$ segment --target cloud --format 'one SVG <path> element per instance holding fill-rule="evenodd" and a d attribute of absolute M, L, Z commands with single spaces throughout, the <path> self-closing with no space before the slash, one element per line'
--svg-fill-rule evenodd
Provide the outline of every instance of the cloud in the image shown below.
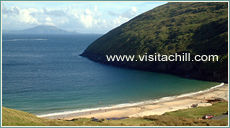
<path fill-rule="evenodd" d="M 130 19 L 130 15 L 134 15 L 134 13 L 138 10 L 134 7 L 133 7 L 120 14 L 115 11 L 111 11 L 109 12 L 112 17 L 109 17 L 102 13 L 106 13 L 107 12 L 102 12 L 98 6 L 94 6 L 91 8 L 79 8 L 72 6 L 64 8 L 39 8 L 41 9 L 33 8 L 20 8 L 16 6 L 8 7 L 8 8 L 4 6 L 3 9 L 4 21 L 6 21 L 10 20 L 11 22 L 4 24 L 12 24 L 13 22 L 17 22 L 19 21 L 22 27 L 29 26 L 25 28 L 27 28 L 31 26 L 32 25 L 48 25 L 57 26 L 57 27 L 61 26 L 65 27 L 65 29 L 73 30 L 74 29 L 76 30 L 80 28 L 83 29 L 92 31 L 96 29 L 110 29 L 115 27 L 123 23 L 128 21 Z M 70 25 L 65 25 L 68 24 Z"/>
<path fill-rule="evenodd" d="M 46 20 L 47 22 L 51 22 L 53 20 L 49 17 L 47 17 Z"/>
<path fill-rule="evenodd" d="M 55 24 L 54 24 L 52 19 L 50 17 L 46 17 L 45 20 L 47 22 L 43 23 L 46 25 L 55 26 Z"/>
<path fill-rule="evenodd" d="M 110 9 L 107 13 L 111 16 L 119 16 L 121 14 L 111 11 Z"/>
<path fill-rule="evenodd" d="M 91 9 L 87 8 L 83 10 L 76 10 L 72 12 L 76 12 L 72 15 L 76 18 L 77 21 L 78 19 L 85 28 L 89 28 L 96 27 L 98 25 L 102 24 L 106 22 L 105 19 L 101 18 L 101 15 L 99 11 L 98 12 L 98 8 L 96 5 L 95 7 Z"/>
<path fill-rule="evenodd" d="M 39 24 L 38 20 L 34 17 L 31 15 L 31 13 L 36 12 L 37 12 L 37 10 L 32 8 L 28 8 L 30 9 L 20 9 L 18 17 L 18 20 L 21 22 L 31 24 Z"/>
<path fill-rule="evenodd" d="M 53 25 L 66 30 L 73 31 L 93 33 L 104 33 L 128 21 L 132 18 L 145 11 L 152 8 L 154 4 L 149 3 L 143 7 L 143 3 L 135 2 L 122 2 L 122 7 L 120 2 L 89 2 L 91 3 L 85 2 L 53 2 L 51 3 L 39 2 L 35 4 L 28 2 L 20 3 L 20 2 L 16 4 L 12 2 L 4 2 L 2 8 L 3 20 L 2 18 L 3 24 L 3 28 L 12 30 L 13 29 L 24 29 L 33 27 L 37 25 Z"/>
<path fill-rule="evenodd" d="M 19 13 L 19 9 L 17 7 L 7 8 L 3 6 L 2 11 L 2 13 L 6 15 L 6 14 L 9 15 L 18 15 Z"/>
<path fill-rule="evenodd" d="M 118 26 L 128 21 L 132 18 L 136 16 L 138 13 L 138 9 L 135 7 L 130 7 L 130 8 L 120 12 L 117 12 L 109 10 L 107 13 L 113 18 L 110 19 L 113 19 L 112 22 L 111 26 L 113 26 L 113 28 Z"/>
<path fill-rule="evenodd" d="M 47 8 L 43 8 L 43 11 L 45 15 L 53 16 L 57 16 L 56 17 L 67 15 L 66 14 L 63 10 L 56 10 L 58 9 L 54 10 L 48 9 Z"/>
<path fill-rule="evenodd" d="M 130 9 L 122 13 L 122 16 L 128 18 L 132 18 L 133 17 L 137 14 L 137 10 L 138 11 L 136 7 L 131 7 Z"/>
<path fill-rule="evenodd" d="M 137 12 L 137 8 L 136 7 L 132 7 L 131 10 L 132 12 L 136 13 Z"/>
<path fill-rule="evenodd" d="M 39 24 L 38 20 L 30 14 L 38 11 L 38 10 L 33 8 L 23 9 L 22 9 L 18 7 L 13 7 L 9 8 L 3 7 L 3 14 L 4 18 L 7 18 L 13 20 L 15 22 L 19 22 L 27 24 Z"/>
<path fill-rule="evenodd" d="M 126 22 L 130 19 L 125 17 L 120 16 L 116 18 L 113 20 L 113 22 L 115 27 L 121 25 L 121 24 Z"/>
<path fill-rule="evenodd" d="M 90 15 L 81 15 L 81 18 L 80 19 L 82 23 L 83 23 L 86 28 L 92 27 L 93 23 L 93 17 Z"/>
<path fill-rule="evenodd" d="M 110 11 L 112 10 L 108 11 L 108 14 L 113 17 L 119 17 L 119 16 L 127 18 L 131 18 L 135 16 L 136 14 L 137 16 L 137 11 L 139 10 L 135 7 L 131 7 L 131 8 L 123 12 L 117 13 L 119 12 Z"/>

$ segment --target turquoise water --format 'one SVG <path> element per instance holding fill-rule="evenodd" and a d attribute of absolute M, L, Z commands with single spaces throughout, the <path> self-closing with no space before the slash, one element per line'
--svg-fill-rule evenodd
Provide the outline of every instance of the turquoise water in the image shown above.
<path fill-rule="evenodd" d="M 41 115 L 44 114 L 83 109 L 102 107 L 119 104 L 128 103 L 132 103 L 169 96 L 177 95 L 206 89 L 218 84 L 216 83 L 186 79 L 170 75 L 121 68 L 109 66 L 94 62 L 86 58 L 79 56 L 87 46 L 101 35 L 60 35 L 56 36 L 34 35 L 3 35 L 3 78 L 3 83 L 2 87 L 3 91 L 3 106 L 21 110 Z"/>

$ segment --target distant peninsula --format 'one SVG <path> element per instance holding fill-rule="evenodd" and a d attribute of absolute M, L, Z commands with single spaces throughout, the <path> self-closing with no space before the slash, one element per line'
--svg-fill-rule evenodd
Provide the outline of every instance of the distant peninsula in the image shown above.
<path fill-rule="evenodd" d="M 228 82 L 228 3 L 226 2 L 184 2 L 170 2 L 166 4 L 153 9 L 138 16 L 107 33 L 92 43 L 81 55 L 98 62 L 122 67 L 138 69 L 149 71 L 168 73 L 188 78 L 210 81 L 221 82 Z M 168 54 L 181 53 L 184 52 L 188 52 L 194 55 L 198 54 L 203 55 L 219 55 L 219 62 L 110 62 L 106 61 L 105 55 L 138 55 L 147 53 L 150 54 L 157 53 Z"/>
<path fill-rule="evenodd" d="M 55 27 L 57 26 L 45 25 L 37 25 L 39 26 L 35 26 L 35 27 L 22 30 L 5 31 L 3 31 L 3 34 L 33 34 L 38 35 L 36 34 L 44 35 L 48 35 L 63 34 L 61 35 L 66 34 L 79 34 L 75 32 L 71 32 Z"/>

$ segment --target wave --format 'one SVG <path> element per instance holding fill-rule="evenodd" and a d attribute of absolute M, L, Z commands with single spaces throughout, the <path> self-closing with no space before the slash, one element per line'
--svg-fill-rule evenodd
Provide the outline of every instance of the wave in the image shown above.
<path fill-rule="evenodd" d="M 18 53 L 20 54 L 12 54 L 2 55 L 2 57 L 27 57 L 40 58 L 45 56 L 43 55 L 38 55 L 40 54 L 34 55 L 36 54 L 32 55 L 34 54 L 22 54 Z"/>
<path fill-rule="evenodd" d="M 196 92 L 188 93 L 175 96 L 164 97 L 157 99 L 149 100 L 133 103 L 127 103 L 114 105 L 103 107 L 92 108 L 77 110 L 69 111 L 59 112 L 47 114 L 36 115 L 39 117 L 45 117 L 60 116 L 72 114 L 83 113 L 94 111 L 109 109 L 115 109 L 127 107 L 140 106 L 138 105 L 152 104 L 162 102 L 173 100 L 177 98 L 181 98 L 195 95 L 207 92 L 216 88 L 218 88 L 225 85 L 223 84 L 225 83 L 220 83 L 220 84 L 205 90 Z"/>
<path fill-rule="evenodd" d="M 35 39 L 17 39 L 3 40 L 4 41 L 9 42 L 22 41 L 44 41 L 49 39 L 37 38 Z"/>

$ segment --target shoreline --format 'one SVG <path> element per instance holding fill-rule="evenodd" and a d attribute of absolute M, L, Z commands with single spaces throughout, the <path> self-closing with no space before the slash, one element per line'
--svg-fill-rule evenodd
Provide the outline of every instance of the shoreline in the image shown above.
<path fill-rule="evenodd" d="M 191 108 L 191 105 L 196 104 L 198 104 L 198 106 L 210 106 L 213 104 L 207 103 L 206 104 L 207 99 L 220 98 L 225 100 L 228 101 L 228 85 L 223 83 L 220 84 L 205 90 L 201 91 L 183 94 L 175 96 L 159 98 L 159 99 L 150 100 L 141 102 L 124 104 L 112 105 L 114 106 L 96 108 L 71 111 L 64 112 L 54 113 L 43 115 L 36 115 L 39 117 L 51 119 L 58 119 L 71 120 L 75 118 L 89 118 L 93 117 L 98 118 L 103 118 L 124 117 L 141 117 L 151 115 L 160 115 L 165 113 L 166 112 L 177 111 L 175 110 Z"/>

